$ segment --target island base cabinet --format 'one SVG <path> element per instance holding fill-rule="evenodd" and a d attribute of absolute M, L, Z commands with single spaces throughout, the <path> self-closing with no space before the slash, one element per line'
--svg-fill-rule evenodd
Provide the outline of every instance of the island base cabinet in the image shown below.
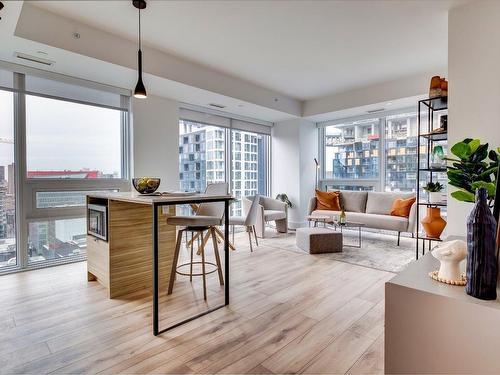
<path fill-rule="evenodd" d="M 112 200 L 108 200 L 108 242 L 89 235 L 87 237 L 87 255 L 88 277 L 89 282 L 95 280 L 108 289 L 109 298 L 116 298 L 137 291 L 147 289 L 151 290 L 152 284 L 152 210 L 151 206 L 142 204 Z M 175 226 L 166 225 L 166 218 L 175 214 L 175 206 L 170 206 L 167 210 L 158 207 L 159 259 L 159 281 L 160 289 L 166 289 L 170 275 L 175 247 L 175 239 L 176 235 Z"/>

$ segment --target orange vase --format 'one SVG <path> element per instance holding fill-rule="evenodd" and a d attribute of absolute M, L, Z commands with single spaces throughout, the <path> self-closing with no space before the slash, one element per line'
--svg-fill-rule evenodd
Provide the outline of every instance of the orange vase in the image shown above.
<path fill-rule="evenodd" d="M 422 219 L 421 222 L 426 233 L 428 237 L 439 239 L 441 234 L 448 223 L 441 217 L 440 208 L 436 207 L 427 207 L 427 216 Z"/>

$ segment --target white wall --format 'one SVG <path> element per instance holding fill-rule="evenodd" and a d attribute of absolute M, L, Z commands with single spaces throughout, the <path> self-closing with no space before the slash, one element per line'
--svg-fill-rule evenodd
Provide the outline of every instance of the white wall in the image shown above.
<path fill-rule="evenodd" d="M 479 0 L 452 9 L 449 14 L 449 55 L 448 59 L 449 85 L 449 144 L 451 145 L 466 138 L 479 138 L 483 142 L 487 142 L 492 146 L 500 146 L 500 1 Z M 466 217 L 472 208 L 471 204 L 458 202 L 449 196 L 448 219 L 447 234 L 466 235 Z"/>
<path fill-rule="evenodd" d="M 151 96 L 144 100 L 132 98 L 132 143 L 133 147 L 132 164 L 132 177 L 148 176 L 161 178 L 161 184 L 159 190 L 179 189 L 178 148 L 179 131 L 178 102 L 169 99 Z"/>
<path fill-rule="evenodd" d="M 314 195 L 315 174 L 314 159 L 317 155 L 318 145 L 317 130 L 314 123 L 301 119 L 295 119 L 276 123 L 272 131 L 272 197 L 279 193 L 286 193 L 290 199 L 294 206 L 289 212 L 289 228 L 296 228 L 304 225 L 309 198 Z"/>

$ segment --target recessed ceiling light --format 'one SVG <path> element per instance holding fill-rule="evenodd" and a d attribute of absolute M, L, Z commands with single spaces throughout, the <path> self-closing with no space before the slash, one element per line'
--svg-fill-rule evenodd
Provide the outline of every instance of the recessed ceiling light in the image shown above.
<path fill-rule="evenodd" d="M 37 51 L 36 53 L 40 55 L 46 55 L 44 56 L 48 55 L 48 53 L 44 51 Z"/>
<path fill-rule="evenodd" d="M 389 106 L 393 104 L 392 102 L 388 102 L 389 103 L 385 104 Z"/>

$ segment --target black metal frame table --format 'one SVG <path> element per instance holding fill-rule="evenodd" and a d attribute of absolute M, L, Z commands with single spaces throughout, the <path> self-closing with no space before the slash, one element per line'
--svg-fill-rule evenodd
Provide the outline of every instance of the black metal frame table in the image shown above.
<path fill-rule="evenodd" d="M 228 240 L 229 236 L 229 208 L 230 202 L 234 199 L 230 196 L 214 196 L 200 195 L 181 197 L 168 197 L 168 195 L 163 197 L 159 196 L 153 198 L 159 198 L 151 201 L 153 211 L 152 214 L 152 226 L 153 276 L 153 333 L 155 336 L 196 319 L 202 316 L 229 305 L 229 244 Z M 194 203 L 214 203 L 216 202 L 224 202 L 225 206 L 224 211 L 224 235 L 225 239 L 224 244 L 225 275 L 224 276 L 224 304 L 213 308 L 183 320 L 168 327 L 160 330 L 159 325 L 159 285 L 158 234 L 158 209 L 163 206 L 178 205 Z"/>
<path fill-rule="evenodd" d="M 340 230 L 343 236 L 343 233 L 342 228 L 345 227 L 350 228 L 348 227 L 354 228 L 358 227 L 358 245 L 350 245 L 343 243 L 344 246 L 354 247 L 356 248 L 360 248 L 362 247 L 362 243 L 361 228 L 365 226 L 365 224 L 357 222 L 348 221 L 344 224 L 341 224 L 337 221 L 332 221 L 332 226 L 333 224 L 335 231 L 337 227 L 340 227 Z"/>

